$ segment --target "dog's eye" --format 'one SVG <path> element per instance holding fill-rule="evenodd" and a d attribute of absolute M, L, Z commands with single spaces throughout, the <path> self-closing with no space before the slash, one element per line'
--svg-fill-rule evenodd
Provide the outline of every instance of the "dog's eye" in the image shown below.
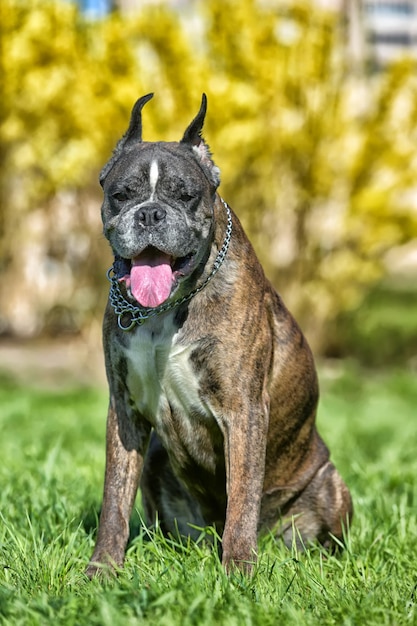
<path fill-rule="evenodd" d="M 117 191 L 112 194 L 112 198 L 117 201 L 119 202 L 123 202 L 127 200 L 128 200 L 128 194 L 124 191 Z"/>
<path fill-rule="evenodd" d="M 183 202 L 190 202 L 193 198 L 193 196 L 186 193 L 182 193 L 180 196 L 180 200 Z"/>

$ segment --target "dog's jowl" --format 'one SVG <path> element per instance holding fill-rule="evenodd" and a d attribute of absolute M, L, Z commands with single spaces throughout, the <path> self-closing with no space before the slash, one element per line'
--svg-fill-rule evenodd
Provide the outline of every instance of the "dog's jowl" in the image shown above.
<path fill-rule="evenodd" d="M 219 172 L 201 135 L 206 109 L 205 95 L 199 112 L 179 142 L 142 142 L 141 110 L 152 94 L 140 98 L 133 108 L 130 125 L 101 174 L 104 197 L 102 213 L 105 234 L 116 258 L 109 276 L 111 285 L 103 332 L 106 368 L 110 391 L 104 495 L 96 547 L 87 571 L 91 577 L 104 566 L 122 566 L 129 531 L 129 520 L 139 484 L 147 523 L 158 521 L 163 532 L 193 536 L 196 528 L 214 524 L 222 539 L 222 561 L 228 571 L 233 565 L 249 572 L 256 557 L 258 532 L 271 531 L 291 546 L 293 539 L 303 546 L 315 540 L 327 546 L 341 542 L 352 512 L 350 493 L 330 460 L 328 450 L 314 427 L 319 390 L 311 351 L 297 324 L 266 278 L 237 217 L 218 194 Z"/>

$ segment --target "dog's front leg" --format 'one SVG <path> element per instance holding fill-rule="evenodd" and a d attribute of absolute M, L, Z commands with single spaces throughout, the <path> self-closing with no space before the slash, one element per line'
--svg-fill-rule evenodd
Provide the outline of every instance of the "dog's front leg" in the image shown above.
<path fill-rule="evenodd" d="M 222 540 L 222 562 L 228 573 L 236 566 L 242 571 L 249 574 L 256 559 L 258 522 L 265 470 L 265 461 L 268 418 L 268 410 L 253 409 L 232 417 L 226 429 L 225 445 L 227 492 L 227 505 L 225 525 Z"/>
<path fill-rule="evenodd" d="M 96 546 L 88 567 L 86 573 L 90 578 L 103 570 L 103 565 L 107 567 L 119 566 L 123 564 L 125 550 L 129 535 L 129 522 L 138 487 L 139 480 L 143 465 L 143 460 L 149 438 L 150 428 L 146 423 L 139 422 L 126 412 L 122 406 L 118 413 L 113 396 L 110 402 L 107 421 L 106 446 L 106 463 L 104 493 Z"/>

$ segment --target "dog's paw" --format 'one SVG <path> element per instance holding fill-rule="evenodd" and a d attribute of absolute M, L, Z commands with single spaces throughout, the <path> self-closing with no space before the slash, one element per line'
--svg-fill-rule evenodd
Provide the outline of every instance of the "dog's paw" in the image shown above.
<path fill-rule="evenodd" d="M 223 550 L 222 559 L 222 564 L 228 576 L 229 575 L 239 572 L 247 576 L 251 576 L 255 565 L 257 561 L 257 558 L 255 549 L 248 547 L 248 549 L 236 551 L 235 550 L 231 551 Z"/>
<path fill-rule="evenodd" d="M 97 578 L 103 580 L 108 580 L 116 577 L 119 570 L 120 570 L 120 566 L 118 566 L 107 557 L 100 560 L 92 558 L 87 567 L 85 571 L 85 575 L 91 580 Z"/>

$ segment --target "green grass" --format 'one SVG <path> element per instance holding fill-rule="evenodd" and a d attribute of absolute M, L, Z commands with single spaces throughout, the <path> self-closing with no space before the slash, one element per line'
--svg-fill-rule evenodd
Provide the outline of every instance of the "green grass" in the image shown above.
<path fill-rule="evenodd" d="M 239 575 L 226 578 L 215 554 L 202 543 L 180 547 L 156 535 L 148 537 L 136 512 L 133 522 L 133 538 L 129 546 L 125 568 L 115 580 L 89 582 L 83 573 L 92 550 L 103 481 L 106 394 L 99 390 L 86 389 L 43 391 L 2 380 L 0 393 L 0 625 L 128 626 L 133 624 L 167 626 L 216 625 L 233 626 L 299 624 L 391 625 L 417 624 L 417 460 L 415 419 L 417 388 L 413 372 L 398 371 L 375 374 L 346 365 L 321 369 L 322 397 L 319 419 L 320 430 L 332 450 L 332 456 L 352 491 L 355 504 L 355 516 L 346 551 L 339 557 L 329 556 L 317 548 L 300 555 L 266 537 L 259 543 L 259 563 L 251 580 Z"/>

